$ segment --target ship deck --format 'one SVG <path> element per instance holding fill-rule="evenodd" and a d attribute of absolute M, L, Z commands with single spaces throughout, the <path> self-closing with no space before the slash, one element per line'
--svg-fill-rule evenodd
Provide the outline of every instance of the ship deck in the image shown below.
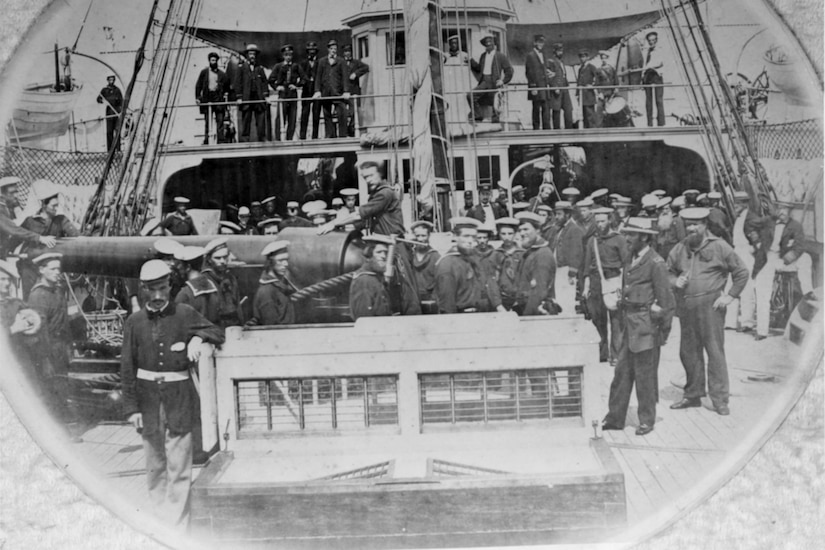
<path fill-rule="evenodd" d="M 778 427 L 807 384 L 812 373 L 800 371 L 796 348 L 778 334 L 757 342 L 749 335 L 726 331 L 726 344 L 731 386 L 731 416 L 723 417 L 715 413 L 706 399 L 703 407 L 677 411 L 669 410 L 669 404 L 682 397 L 678 384 L 684 379 L 678 352 L 679 329 L 677 318 L 670 342 L 663 348 L 659 374 L 660 399 L 655 430 L 642 438 L 633 434 L 637 423 L 634 394 L 631 399 L 626 428 L 620 432 L 605 432 L 603 436 L 624 473 L 627 501 L 627 529 L 615 534 L 615 540 L 634 541 L 659 531 L 705 499 L 735 474 Z M 143 471 L 143 454 L 140 436 L 129 425 L 115 422 L 102 422 L 88 428 L 76 448 L 109 479 L 114 490 L 129 495 L 136 508 L 149 510 Z M 605 411 L 613 369 L 603 362 L 599 367 L 601 402 Z M 761 375 L 770 375 L 773 381 L 755 381 Z M 195 476 L 203 470 L 195 467 Z"/>

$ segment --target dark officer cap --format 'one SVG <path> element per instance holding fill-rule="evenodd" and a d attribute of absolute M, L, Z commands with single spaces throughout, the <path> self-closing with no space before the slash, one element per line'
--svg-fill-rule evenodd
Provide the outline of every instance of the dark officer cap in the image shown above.
<path fill-rule="evenodd" d="M 317 51 L 318 49 L 317 43 L 314 41 L 311 41 L 307 42 L 305 47 L 306 51 Z"/>
<path fill-rule="evenodd" d="M 282 53 L 295 51 L 292 45 L 290 44 L 286 44 L 282 46 L 280 50 Z"/>

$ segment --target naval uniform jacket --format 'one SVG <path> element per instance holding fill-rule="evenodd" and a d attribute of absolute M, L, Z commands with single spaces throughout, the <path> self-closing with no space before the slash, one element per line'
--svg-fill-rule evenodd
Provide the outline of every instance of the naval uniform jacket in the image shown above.
<path fill-rule="evenodd" d="M 383 181 L 370 195 L 367 203 L 358 207 L 358 211 L 362 222 L 366 223 L 371 232 L 384 235 L 401 235 L 405 233 L 401 203 L 394 190 Z"/>
<path fill-rule="evenodd" d="M 13 215 L 5 201 L 5 198 L 0 197 L 0 257 L 5 258 L 12 250 L 16 246 L 22 242 L 31 245 L 37 245 L 39 242 L 40 235 L 32 231 L 19 226 L 14 223 Z"/>
<path fill-rule="evenodd" d="M 555 249 L 557 268 L 567 267 L 569 271 L 569 276 L 576 277 L 583 259 L 583 229 L 571 218 L 559 229 Z"/>
<path fill-rule="evenodd" d="M 503 303 L 508 309 L 512 308 L 517 296 L 518 291 L 517 278 L 518 269 L 524 253 L 523 249 L 513 242 L 506 246 L 504 244 L 495 252 L 496 274 L 496 280 L 498 284 Z"/>
<path fill-rule="evenodd" d="M 247 61 L 239 65 L 235 73 L 235 81 L 233 85 L 237 98 L 244 102 L 251 101 L 261 101 L 266 99 L 269 95 L 267 78 L 264 70 L 262 66 L 257 64 L 253 67 Z M 267 110 L 267 104 L 260 103 L 242 103 L 240 107 L 242 111 L 252 110 L 261 112 Z"/>
<path fill-rule="evenodd" d="M 281 62 L 276 64 L 270 74 L 268 81 L 269 85 L 278 92 L 280 98 L 298 98 L 298 91 L 301 87 L 305 77 L 299 63 L 291 62 L 292 63 Z M 278 87 L 282 87 L 283 91 L 278 91 Z M 290 85 L 296 87 L 291 90 Z"/>
<path fill-rule="evenodd" d="M 545 240 L 539 238 L 534 245 L 524 251 L 517 272 L 517 286 L 518 290 L 517 301 L 522 310 L 520 315 L 539 315 L 538 307 L 547 299 L 555 296 L 554 289 L 556 265 L 553 253 Z"/>
<path fill-rule="evenodd" d="M 460 253 L 457 248 L 453 246 L 438 262 L 436 268 L 436 291 L 439 313 L 460 313 L 469 310 L 482 312 L 495 310 L 502 302 L 497 283 L 488 274 L 476 255 L 469 258 Z"/>
<path fill-rule="evenodd" d="M 296 292 L 297 288 L 287 279 L 276 275 L 272 276 L 264 272 L 259 281 L 259 285 L 253 301 L 253 318 L 261 325 L 286 325 L 295 323 L 295 311 L 294 306 L 289 296 Z"/>
<path fill-rule="evenodd" d="M 542 52 L 541 57 L 534 47 L 526 56 L 525 61 L 525 73 L 528 86 L 531 90 L 527 91 L 528 100 L 533 101 L 545 101 L 549 99 L 550 92 L 546 89 L 550 83 L 546 65 L 542 58 L 546 55 Z M 537 90 L 536 88 L 543 88 Z"/>
<path fill-rule="evenodd" d="M 146 307 L 128 317 L 124 325 L 121 365 L 121 374 L 123 394 L 123 411 L 126 418 L 139 411 L 143 416 L 143 436 L 149 438 L 160 426 L 160 405 L 164 409 L 167 425 L 173 434 L 186 434 L 192 430 L 195 404 L 195 391 L 191 379 L 173 382 L 158 382 L 137 378 L 137 369 L 158 373 L 188 371 L 190 363 L 187 354 L 188 344 L 192 337 L 198 336 L 208 343 L 219 345 L 224 342 L 223 330 L 211 323 L 190 306 L 170 302 L 159 312 L 148 311 Z"/>
<path fill-rule="evenodd" d="M 199 273 L 197 277 L 187 280 L 175 297 L 175 303 L 189 305 L 213 324 L 220 324 L 220 316 L 219 312 L 220 304 L 220 298 L 217 287 L 211 279 Z"/>
<path fill-rule="evenodd" d="M 420 300 L 431 300 L 435 299 L 436 272 L 436 265 L 440 258 L 440 254 L 435 250 L 429 247 L 420 259 L 413 248 L 412 259 L 412 265 L 415 276 L 419 294 Z"/>
<path fill-rule="evenodd" d="M 484 207 L 480 204 L 475 205 L 467 211 L 466 216 L 478 220 L 483 224 L 492 222 L 493 220 L 486 219 Z M 507 215 L 505 209 L 499 204 L 491 202 L 489 205 L 493 213 L 494 218 L 498 219 Z"/>
<path fill-rule="evenodd" d="M 578 68 L 577 77 L 577 85 L 578 87 L 577 94 L 580 94 L 582 106 L 592 106 L 596 104 L 596 96 L 595 89 L 591 87 L 594 86 L 596 82 L 597 70 L 590 62 L 586 62 Z"/>
<path fill-rule="evenodd" d="M 48 359 L 49 366 L 44 365 L 40 366 L 43 373 L 50 374 L 66 375 L 69 368 L 71 336 L 69 330 L 69 324 L 68 305 L 64 289 L 60 285 L 52 286 L 39 281 L 31 290 L 29 297 L 29 306 L 41 316 L 43 323 L 40 329 L 41 341 L 47 349 L 38 349 L 36 355 L 39 362 Z"/>
<path fill-rule="evenodd" d="M 38 213 L 25 219 L 20 226 L 43 236 L 52 236 L 56 238 L 71 237 L 76 237 L 80 235 L 78 230 L 66 216 L 60 214 L 50 218 L 42 213 Z"/>
<path fill-rule="evenodd" d="M 624 270 L 620 307 L 624 328 L 623 334 L 627 337 L 630 352 L 638 353 L 663 345 L 666 341 L 670 331 L 672 319 L 675 311 L 675 301 L 670 284 L 666 262 L 654 251 L 650 247 L 638 258 L 628 258 Z M 663 310 L 654 315 L 649 308 L 655 303 Z"/>
<path fill-rule="evenodd" d="M 218 289 L 219 302 L 218 311 L 218 321 L 214 323 L 224 329 L 229 326 L 242 326 L 244 319 L 240 304 L 241 297 L 238 282 L 234 275 L 228 271 L 222 276 L 210 268 L 202 270 L 202 274 L 210 279 Z"/>
<path fill-rule="evenodd" d="M 348 61 L 344 58 L 343 63 L 345 70 L 346 76 L 348 83 L 349 92 L 356 95 L 361 95 L 362 92 L 360 82 L 360 78 L 369 72 L 369 66 L 360 60 L 354 58 Z M 356 78 L 349 78 L 354 74 Z"/>
<path fill-rule="evenodd" d="M 193 220 L 189 214 L 185 214 L 182 216 L 177 212 L 172 212 L 165 218 L 161 224 L 161 228 L 169 231 L 172 235 L 177 236 L 197 235 L 198 234 Z"/>
<path fill-rule="evenodd" d="M 384 275 L 372 271 L 363 266 L 355 273 L 350 288 L 350 308 L 354 321 L 361 317 L 384 316 L 392 315 L 389 295 L 384 282 Z"/>
<path fill-rule="evenodd" d="M 587 241 L 584 251 L 584 259 L 579 276 L 582 284 L 585 278 L 590 277 L 591 289 L 601 288 L 601 282 L 593 244 L 595 242 L 598 248 L 600 261 L 605 278 L 609 279 L 619 276 L 624 265 L 629 256 L 625 238 L 617 232 L 611 231 L 606 235 L 594 235 Z"/>

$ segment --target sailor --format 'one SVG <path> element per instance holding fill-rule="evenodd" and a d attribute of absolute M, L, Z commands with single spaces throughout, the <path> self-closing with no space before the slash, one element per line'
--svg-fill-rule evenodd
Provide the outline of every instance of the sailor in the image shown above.
<path fill-rule="evenodd" d="M 347 135 L 347 103 L 349 99 L 351 86 L 343 59 L 337 56 L 338 45 L 336 40 L 332 39 L 327 42 L 327 56 L 319 60 L 316 75 L 315 88 L 313 98 L 320 101 L 324 113 L 325 133 L 326 138 L 343 137 Z M 337 119 L 337 126 L 334 120 Z"/>
<path fill-rule="evenodd" d="M 650 246 L 657 233 L 651 218 L 631 218 L 623 229 L 630 248 L 630 254 L 625 263 L 619 311 L 624 329 L 620 337 L 618 360 L 611 385 L 608 405 L 609 411 L 602 423 L 602 430 L 620 430 L 624 428 L 631 392 L 635 384 L 638 405 L 638 427 L 635 432 L 640 437 L 653 431 L 656 417 L 656 404 L 658 400 L 658 370 L 661 348 L 669 336 L 675 305 L 665 262 Z"/>
<path fill-rule="evenodd" d="M 555 281 L 554 285 L 556 302 L 561 306 L 562 310 L 571 315 L 575 310 L 576 294 L 578 274 L 583 258 L 583 230 L 572 217 L 573 207 L 569 201 L 558 201 L 555 205 L 559 228 L 554 249 L 555 253 L 556 266 Z"/>
<path fill-rule="evenodd" d="M 355 127 L 356 111 L 360 109 L 360 97 L 362 92 L 360 81 L 361 77 L 369 73 L 369 66 L 361 60 L 354 59 L 351 44 L 345 44 L 342 49 L 343 55 L 343 63 L 348 81 L 350 93 L 356 97 L 348 101 L 348 113 L 347 134 L 350 138 L 355 136 Z"/>
<path fill-rule="evenodd" d="M 219 234 L 224 235 L 235 235 L 241 233 L 242 229 L 239 225 L 231 221 L 221 220 L 219 223 Z"/>
<path fill-rule="evenodd" d="M 319 227 L 327 223 L 328 221 L 336 216 L 336 212 L 322 208 L 312 210 L 307 213 L 313 226 Z"/>
<path fill-rule="evenodd" d="M 538 212 L 538 207 L 541 205 L 551 206 L 551 199 L 552 195 L 555 190 L 555 186 L 551 183 L 542 183 L 539 187 L 538 194 L 529 200 L 529 206 L 527 210 L 534 213 Z"/>
<path fill-rule="evenodd" d="M 245 206 L 241 206 L 238 211 L 238 225 L 239 229 L 238 234 L 245 235 L 255 235 L 259 234 L 256 225 L 251 224 L 251 212 L 249 208 Z"/>
<path fill-rule="evenodd" d="M 19 277 L 18 271 L 12 262 L 0 259 L 0 327 L 9 337 L 9 349 L 14 355 L 27 377 L 32 378 L 36 391 L 47 387 L 48 381 L 40 379 L 32 359 L 38 352 L 47 349 L 47 343 L 39 338 L 38 333 L 42 325 L 42 316 L 13 294 L 13 290 Z"/>
<path fill-rule="evenodd" d="M 632 201 L 630 198 L 622 196 L 618 196 L 613 204 L 614 211 L 612 224 L 615 230 L 620 231 L 626 223 L 630 216 L 633 205 Z"/>
<path fill-rule="evenodd" d="M 777 232 L 784 225 L 781 231 L 779 256 L 782 264 L 777 267 L 777 272 L 795 272 L 799 281 L 801 291 L 804 296 L 813 290 L 812 263 L 810 255 L 805 250 L 805 235 L 801 223 L 791 217 L 791 205 L 784 203 L 779 205 L 777 225 Z"/>
<path fill-rule="evenodd" d="M 411 228 L 416 243 L 413 247 L 412 264 L 423 312 L 427 312 L 430 303 L 434 304 L 436 298 L 435 293 L 436 265 L 441 255 L 430 246 L 430 238 L 434 227 L 432 223 L 422 220 L 412 223 Z"/>
<path fill-rule="evenodd" d="M 448 53 L 444 57 L 444 65 L 448 66 L 453 65 L 467 65 L 470 61 L 470 56 L 464 51 L 460 49 L 460 39 L 459 35 L 452 35 L 448 37 Z"/>
<path fill-rule="evenodd" d="M 697 194 L 695 204 L 700 207 L 706 208 L 709 207 L 709 203 L 707 195 L 709 195 L 705 192 L 704 192 Z"/>
<path fill-rule="evenodd" d="M 283 61 L 275 65 L 269 76 L 268 83 L 275 90 L 277 98 L 282 99 L 281 108 L 286 127 L 285 140 L 289 141 L 294 137 L 298 108 L 298 91 L 305 77 L 299 64 L 293 61 L 294 48 L 289 44 L 285 44 L 280 50 L 283 57 Z M 280 140 L 281 124 L 280 113 L 276 118 L 276 140 Z"/>
<path fill-rule="evenodd" d="M 670 406 L 675 409 L 701 406 L 701 397 L 705 396 L 705 363 L 704 352 L 707 352 L 707 375 L 708 391 L 714 407 L 721 416 L 729 414 L 729 385 L 724 346 L 725 309 L 744 289 L 748 276 L 747 270 L 730 245 L 707 231 L 708 210 L 704 208 L 686 208 L 679 213 L 685 220 L 688 237 L 672 249 L 667 261 L 676 298 L 681 330 L 680 355 L 686 374 L 686 382 L 683 399 Z M 732 279 L 732 285 L 726 294 L 724 290 L 729 275 Z"/>
<path fill-rule="evenodd" d="M 340 191 L 340 195 L 343 197 L 345 209 L 345 213 L 351 214 L 355 212 L 357 207 L 358 193 L 358 189 L 352 188 L 345 188 Z"/>
<path fill-rule="evenodd" d="M 564 112 L 564 129 L 571 129 L 573 126 L 573 107 L 568 88 L 569 83 L 566 71 L 566 67 L 563 61 L 564 48 L 562 43 L 557 43 L 553 45 L 554 56 L 548 62 L 548 68 L 553 75 L 550 82 L 554 89 L 551 90 L 550 101 L 552 124 L 553 129 L 562 129 L 561 120 L 561 113 Z"/>
<path fill-rule="evenodd" d="M 672 201 L 671 197 L 664 197 L 658 201 L 657 206 L 656 226 L 659 233 L 655 242 L 652 244 L 657 253 L 664 258 L 668 257 L 670 252 L 675 245 L 686 237 L 686 232 L 683 218 L 675 214 L 671 209 Z"/>
<path fill-rule="evenodd" d="M 556 312 L 551 310 L 551 302 L 554 297 L 554 286 L 556 267 L 554 256 L 548 244 L 539 233 L 543 220 L 539 215 L 529 212 L 520 212 L 516 217 L 519 223 L 518 230 L 522 246 L 524 250 L 516 272 L 517 297 L 513 309 L 520 315 L 528 316 L 535 315 L 546 315 Z"/>
<path fill-rule="evenodd" d="M 590 197 L 594 202 L 597 207 L 608 207 L 609 203 L 609 195 L 608 197 L 609 190 L 606 188 L 599 188 L 591 193 Z"/>
<path fill-rule="evenodd" d="M 56 415 L 67 424 L 77 421 L 76 412 L 69 402 L 69 391 L 68 379 L 71 348 L 71 337 L 69 324 L 68 303 L 63 283 L 61 264 L 62 254 L 55 252 L 46 252 L 35 257 L 32 261 L 39 274 L 37 282 L 31 290 L 28 301 L 30 307 L 38 312 L 43 322 L 44 349 L 37 354 L 38 370 L 41 377 L 47 381 L 47 391 L 50 395 L 49 404 Z"/>
<path fill-rule="evenodd" d="M 268 105 L 265 101 L 269 94 L 267 78 L 263 68 L 258 62 L 259 48 L 254 44 L 247 44 L 246 53 L 247 62 L 242 64 L 236 72 L 233 85 L 241 113 L 241 118 L 239 142 L 247 142 L 251 141 L 252 120 L 255 119 L 256 141 L 268 141 L 267 125 L 268 115 Z"/>
<path fill-rule="evenodd" d="M 587 128 L 597 127 L 595 116 L 596 94 L 594 87 L 596 83 L 597 69 L 590 61 L 590 52 L 586 49 L 579 49 L 578 56 L 580 64 L 577 70 L 577 89 L 576 94 L 579 99 L 582 110 L 582 123 L 580 127 Z"/>
<path fill-rule="evenodd" d="M 41 235 L 30 230 L 20 227 L 14 223 L 15 209 L 19 207 L 18 186 L 22 180 L 15 176 L 7 176 L 0 179 L 0 259 L 5 259 L 12 249 L 22 242 L 30 246 L 42 245 L 52 249 L 56 244 L 56 239 L 49 235 Z"/>
<path fill-rule="evenodd" d="M 110 74 L 107 78 L 107 85 L 101 89 L 97 98 L 97 103 L 105 105 L 106 133 L 106 137 L 107 151 L 111 151 L 114 147 L 118 152 L 120 149 L 120 139 L 115 139 L 115 134 L 119 121 L 123 105 L 123 96 L 121 90 L 115 84 L 116 77 Z"/>
<path fill-rule="evenodd" d="M 745 307 L 744 316 L 752 327 L 755 314 L 755 340 L 764 340 L 769 334 L 771 310 L 771 301 L 776 270 L 780 262 L 780 240 L 783 227 L 779 227 L 771 216 L 765 216 L 750 220 L 746 225 L 748 233 L 748 239 L 751 244 L 751 256 L 753 260 L 752 275 L 745 288 L 751 292 L 751 296 L 745 297 L 743 293 L 740 296 Z"/>
<path fill-rule="evenodd" d="M 512 198 L 513 202 L 521 202 L 525 201 L 525 188 L 521 185 L 515 185 L 512 189 Z"/>
<path fill-rule="evenodd" d="M 340 197 L 334 197 L 332 200 L 332 209 L 336 212 L 336 216 L 344 207 L 344 202 L 342 198 Z"/>
<path fill-rule="evenodd" d="M 173 299 L 177 303 L 185 304 L 191 307 L 212 323 L 217 325 L 220 321 L 220 299 L 217 287 L 213 280 L 201 273 L 201 268 L 205 252 L 204 247 L 190 246 L 181 246 L 175 253 L 175 257 L 178 261 L 180 266 L 179 270 L 185 281 L 182 288 Z"/>
<path fill-rule="evenodd" d="M 287 201 L 287 216 L 279 225 L 279 229 L 281 232 L 284 228 L 291 227 L 313 227 L 313 223 L 299 215 L 299 203 L 296 201 Z"/>
<path fill-rule="evenodd" d="M 477 241 L 475 250 L 482 267 L 486 270 L 489 277 L 495 279 L 496 269 L 496 256 L 493 254 L 495 250 L 491 244 L 491 240 L 496 236 L 496 229 L 494 225 L 490 224 L 481 224 L 477 230 Z"/>
<path fill-rule="evenodd" d="M 657 212 L 659 200 L 655 195 L 650 194 L 642 195 L 640 202 L 642 208 L 638 215 L 640 217 L 645 217 L 655 219 Z"/>
<path fill-rule="evenodd" d="M 554 209 L 547 205 L 542 204 L 538 208 L 536 213 L 544 220 L 540 229 L 540 235 L 547 242 L 551 249 L 554 250 L 557 235 L 559 230 L 559 226 L 557 222 Z"/>
<path fill-rule="evenodd" d="M 181 269 L 180 263 L 177 257 L 180 252 L 183 248 L 183 245 L 176 241 L 167 237 L 162 237 L 153 242 L 154 258 L 163 261 L 170 269 L 170 275 L 171 297 L 174 299 L 186 281 Z"/>
<path fill-rule="evenodd" d="M 727 215 L 723 211 L 720 206 L 722 196 L 721 192 L 716 191 L 712 191 L 707 194 L 708 206 L 710 213 L 708 219 L 708 229 L 715 235 L 723 239 L 732 246 L 733 244 L 731 233 L 731 229 Z"/>
<path fill-rule="evenodd" d="M 481 43 L 485 48 L 485 52 L 481 55 L 478 62 L 471 63 L 471 68 L 478 83 L 474 90 L 467 94 L 467 99 L 470 106 L 470 119 L 479 122 L 485 118 L 480 104 L 494 105 L 494 97 L 497 90 L 501 89 L 512 80 L 514 73 L 513 67 L 507 57 L 502 53 L 496 50 L 496 45 L 494 37 L 489 35 L 482 38 Z M 493 111 L 492 122 L 496 124 L 499 120 L 499 112 Z"/>
<path fill-rule="evenodd" d="M 505 217 L 496 220 L 501 245 L 495 252 L 496 278 L 499 288 L 503 307 L 508 311 L 512 310 L 515 304 L 518 292 L 518 281 L 517 276 L 520 263 L 525 250 L 516 242 L 516 233 L 520 224 L 519 220 L 513 217 Z"/>
<path fill-rule="evenodd" d="M 299 64 L 300 69 L 304 76 L 302 83 L 302 90 L 300 131 L 299 135 L 301 140 L 306 140 L 310 114 L 312 112 L 312 139 L 318 139 L 321 106 L 319 101 L 312 99 L 315 89 L 315 81 L 317 68 L 318 64 L 317 55 L 318 50 L 317 43 L 313 41 L 308 41 L 305 47 L 306 55 L 306 59 Z"/>
<path fill-rule="evenodd" d="M 257 229 L 260 235 L 268 235 L 273 236 L 279 234 L 279 227 L 283 220 L 279 216 L 275 216 L 263 220 L 257 224 Z"/>
<path fill-rule="evenodd" d="M 387 268 L 388 252 L 394 241 L 391 236 L 375 234 L 362 238 L 366 245 L 363 252 L 364 262 L 354 276 L 351 284 L 349 302 L 352 316 L 354 320 L 364 317 L 392 315 L 389 293 L 384 281 L 384 274 Z"/>
<path fill-rule="evenodd" d="M 574 204 L 575 211 L 578 215 L 576 221 L 581 225 L 583 232 L 583 244 L 586 244 L 587 242 L 597 231 L 596 225 L 594 221 L 594 215 L 593 211 L 594 205 L 594 201 L 587 196 Z"/>
<path fill-rule="evenodd" d="M 685 207 L 686 203 L 685 196 L 679 195 L 681 196 L 674 197 L 670 205 L 674 215 L 678 215 L 681 210 Z"/>
<path fill-rule="evenodd" d="M 146 459 L 147 485 L 154 512 L 163 520 L 180 526 L 187 523 L 193 452 L 192 432 L 195 409 L 195 390 L 189 374 L 191 362 L 200 360 L 203 342 L 219 345 L 224 342 L 223 332 L 186 304 L 175 304 L 169 297 L 169 270 L 166 264 L 157 260 L 150 260 L 143 265 L 140 272 L 141 288 L 146 297 L 144 308 L 127 318 L 124 328 L 121 362 L 121 372 L 124 414 L 142 436 Z"/>
<path fill-rule="evenodd" d="M 456 244 L 438 261 L 436 268 L 436 291 L 439 313 L 460 313 L 483 312 L 496 310 L 505 311 L 502 304 L 498 286 L 481 264 L 475 251 L 479 223 L 477 219 L 466 217 L 455 217 L 450 220 Z"/>
<path fill-rule="evenodd" d="M 479 197 L 479 204 L 471 208 L 467 213 L 467 217 L 474 218 L 483 224 L 492 223 L 497 219 L 506 215 L 504 209 L 498 204 L 491 202 L 492 192 L 490 184 L 482 183 L 478 187 Z"/>
<path fill-rule="evenodd" d="M 607 288 L 618 288 L 621 283 L 622 269 L 628 257 L 627 244 L 624 237 L 611 227 L 610 220 L 613 210 L 609 208 L 599 208 L 594 211 L 595 231 L 586 242 L 584 249 L 584 260 L 579 274 L 582 300 L 585 300 L 590 317 L 600 336 L 600 362 L 609 361 L 612 367 L 616 365 L 621 328 L 618 314 L 607 309 L 602 292 Z"/>
<path fill-rule="evenodd" d="M 50 236 L 55 238 L 76 237 L 80 235 L 79 231 L 69 219 L 64 215 L 57 213 L 59 205 L 59 188 L 48 180 L 37 180 L 31 184 L 35 198 L 40 202 L 40 207 L 37 213 L 28 217 L 22 222 L 21 227 L 40 235 Z M 29 292 L 38 277 L 37 270 L 29 259 L 21 258 L 18 262 L 17 267 L 20 273 L 23 300 L 28 299 Z"/>
<path fill-rule="evenodd" d="M 264 199 L 261 203 L 263 211 L 261 215 L 261 219 L 272 217 L 276 215 L 277 205 L 277 198 L 274 196 L 269 196 Z M 262 220 L 258 220 L 259 222 Z"/>
<path fill-rule="evenodd" d="M 207 145 L 209 141 L 209 130 L 211 114 L 215 117 L 216 129 L 222 128 L 227 112 L 227 107 L 225 103 L 229 101 L 230 87 L 230 82 L 225 72 L 218 68 L 219 54 L 211 51 L 208 55 L 208 66 L 200 72 L 195 85 L 195 94 L 196 104 L 200 106 L 200 114 L 204 116 L 204 135 L 203 144 Z M 217 131 L 217 143 L 224 143 L 224 137 L 220 131 Z"/>
<path fill-rule="evenodd" d="M 664 58 L 658 43 L 658 34 L 655 30 L 646 34 L 647 45 L 643 49 L 643 56 L 645 60 L 642 69 L 642 83 L 645 87 L 647 123 L 649 127 L 653 127 L 653 110 L 655 105 L 657 126 L 665 126 L 665 116 L 663 96 L 663 76 Z"/>
<path fill-rule="evenodd" d="M 289 279 L 289 241 L 279 241 L 272 242 L 265 246 L 260 254 L 266 258 L 266 261 L 253 302 L 253 311 L 252 316 L 257 325 L 281 325 L 294 324 L 296 319 L 294 305 L 290 298 L 298 289 Z"/>
<path fill-rule="evenodd" d="M 525 71 L 528 88 L 528 100 L 532 102 L 532 129 L 537 130 L 551 128 L 551 119 L 548 101 L 550 94 L 548 87 L 554 75 L 547 66 L 544 52 L 545 36 L 541 34 L 536 34 L 533 40 L 533 49 L 527 53 L 525 60 Z"/>
<path fill-rule="evenodd" d="M 241 299 L 238 281 L 228 268 L 230 252 L 227 245 L 227 237 L 218 237 L 208 243 L 205 247 L 205 263 L 202 273 L 212 281 L 218 290 L 220 301 L 217 325 L 223 329 L 229 326 L 244 326 L 244 315 L 241 306 Z"/>
<path fill-rule="evenodd" d="M 255 200 L 250 203 L 250 224 L 254 227 L 260 221 L 265 218 L 262 202 Z"/>
<path fill-rule="evenodd" d="M 193 219 L 186 211 L 190 201 L 188 198 L 180 196 L 174 197 L 175 211 L 167 215 L 161 224 L 163 230 L 165 235 L 174 236 L 198 235 Z"/>
<path fill-rule="evenodd" d="M 693 189 L 688 189 L 683 191 L 682 195 L 684 198 L 685 203 L 684 204 L 685 207 L 692 207 L 697 206 L 697 199 L 700 194 L 699 190 Z"/>

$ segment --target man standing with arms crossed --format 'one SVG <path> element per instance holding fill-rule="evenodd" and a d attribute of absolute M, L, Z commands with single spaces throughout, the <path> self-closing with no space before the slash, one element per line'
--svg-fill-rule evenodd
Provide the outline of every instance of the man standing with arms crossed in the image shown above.
<path fill-rule="evenodd" d="M 217 345 L 224 342 L 223 331 L 185 304 L 177 304 L 170 299 L 169 267 L 161 260 L 150 260 L 143 265 L 140 273 L 141 289 L 147 295 L 144 307 L 127 319 L 124 328 L 121 367 L 124 412 L 143 438 L 149 495 L 158 516 L 177 525 L 187 525 L 192 463 L 192 431 L 195 402 L 195 390 L 189 374 L 190 363 L 200 359 L 203 341 Z"/>
<path fill-rule="evenodd" d="M 671 405 L 671 409 L 681 409 L 701 406 L 701 397 L 705 396 L 705 362 L 704 353 L 707 352 L 707 378 L 708 392 L 715 410 L 719 415 L 729 415 L 729 381 L 724 348 L 724 329 L 726 309 L 743 291 L 748 277 L 748 271 L 731 246 L 707 230 L 708 208 L 693 207 L 682 210 L 680 214 L 685 220 L 688 237 L 671 250 L 667 263 L 676 297 L 681 330 L 680 355 L 686 374 L 686 381 L 683 399 Z M 732 279 L 732 285 L 726 294 L 724 290 L 729 275 Z"/>

